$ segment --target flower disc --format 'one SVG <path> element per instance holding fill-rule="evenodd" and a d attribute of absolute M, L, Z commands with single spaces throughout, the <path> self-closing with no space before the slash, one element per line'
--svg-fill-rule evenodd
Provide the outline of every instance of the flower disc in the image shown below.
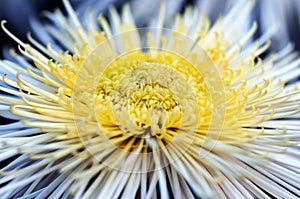
<path fill-rule="evenodd" d="M 177 160 L 187 150 L 193 145 L 203 146 L 208 152 L 217 140 L 219 131 L 215 131 L 215 129 L 221 130 L 224 111 L 222 104 L 224 97 L 222 83 L 216 68 L 203 50 L 188 38 L 176 32 L 170 32 L 170 37 L 157 45 L 147 33 L 151 31 L 169 31 L 156 28 L 146 28 L 122 33 L 99 45 L 89 56 L 83 64 L 76 83 L 73 96 L 74 110 L 75 115 L 82 118 L 77 124 L 79 136 L 91 154 L 100 162 L 106 166 L 128 172 L 145 172 L 164 167 Z M 145 158 L 150 162 L 155 160 L 155 164 L 142 169 L 132 170 L 131 161 Z M 160 161 L 154 159 L 164 156 L 165 160 Z M 133 45 L 137 41 L 141 46 Z M 145 44 L 141 44 L 143 40 L 146 40 Z M 212 135 L 214 139 L 207 139 Z"/>

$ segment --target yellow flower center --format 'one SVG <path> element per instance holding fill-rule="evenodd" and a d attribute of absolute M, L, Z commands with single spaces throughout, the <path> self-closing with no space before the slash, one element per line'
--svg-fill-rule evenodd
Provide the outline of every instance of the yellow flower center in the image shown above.
<path fill-rule="evenodd" d="M 211 98 L 207 87 L 199 71 L 196 71 L 192 64 L 183 58 L 169 52 L 159 51 L 144 52 L 138 51 L 121 56 L 116 59 L 106 67 L 98 82 L 94 102 L 96 115 L 96 119 L 101 126 L 102 133 L 110 140 L 124 138 L 124 144 L 128 143 L 128 139 L 137 138 L 141 141 L 153 139 L 162 141 L 164 147 L 168 144 L 182 131 L 194 133 L 196 129 L 202 128 L 207 129 L 212 112 L 211 108 Z M 118 147 L 123 148 L 121 142 Z M 199 123 L 201 116 L 201 124 Z"/>

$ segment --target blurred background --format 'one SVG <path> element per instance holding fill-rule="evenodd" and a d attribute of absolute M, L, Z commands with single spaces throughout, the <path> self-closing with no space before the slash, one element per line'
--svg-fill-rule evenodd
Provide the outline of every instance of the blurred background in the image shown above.
<path fill-rule="evenodd" d="M 0 20 L 5 20 L 8 22 L 6 25 L 13 33 L 24 41 L 26 41 L 26 33 L 30 31 L 30 27 L 29 20 L 31 18 L 40 18 L 40 14 L 42 10 L 53 10 L 56 8 L 62 7 L 62 3 L 61 0 L 2 0 L 0 8 Z M 11 39 L 4 33 L 2 29 L 0 31 L 0 43 L 1 47 L 9 47 L 16 46 L 15 42 Z M 3 58 L 3 52 L 0 53 L 1 58 Z"/>

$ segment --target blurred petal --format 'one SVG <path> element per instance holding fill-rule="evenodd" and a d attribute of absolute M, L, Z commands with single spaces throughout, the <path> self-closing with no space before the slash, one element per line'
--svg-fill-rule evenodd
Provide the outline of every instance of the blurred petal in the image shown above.
<path fill-rule="evenodd" d="M 260 13 L 260 24 L 262 31 L 263 32 L 267 32 L 266 31 L 275 27 L 277 28 L 276 34 L 271 38 L 273 43 L 272 42 L 272 47 L 275 49 L 280 49 L 282 48 L 289 43 L 290 40 L 288 31 L 287 16 L 288 6 L 290 2 L 290 1 L 275 0 L 271 1 L 267 0 L 260 0 L 262 1 L 258 1 L 259 5 Z"/>
<path fill-rule="evenodd" d="M 232 6 L 238 2 L 237 0 L 223 0 L 225 1 L 213 0 L 208 1 L 206 0 L 197 0 L 196 2 L 196 6 L 199 10 L 201 12 L 207 16 L 213 21 L 217 19 L 219 16 L 219 15 L 223 13 L 223 14 L 227 13 Z"/>
<path fill-rule="evenodd" d="M 134 0 L 130 1 L 130 4 L 133 16 L 136 21 L 137 26 L 145 26 L 149 21 L 151 19 L 158 13 L 159 7 L 161 1 L 159 0 L 142 0 L 144 1 L 137 0 Z"/>
<path fill-rule="evenodd" d="M 78 3 L 78 5 L 74 7 L 78 7 L 75 9 L 77 14 L 79 17 L 83 17 L 87 9 L 89 9 L 94 8 L 92 9 L 96 11 L 96 14 L 102 13 L 106 13 L 109 6 L 114 5 L 118 5 L 126 1 L 124 0 L 104 0 L 106 1 L 100 0 L 102 1 L 97 0 L 93 0 L 79 1 L 73 0 L 74 3 Z"/>

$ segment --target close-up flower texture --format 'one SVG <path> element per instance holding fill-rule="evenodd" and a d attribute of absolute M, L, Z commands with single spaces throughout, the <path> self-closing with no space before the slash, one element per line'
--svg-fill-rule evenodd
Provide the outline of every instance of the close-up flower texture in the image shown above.
<path fill-rule="evenodd" d="M 4 59 L 0 61 L 0 110 L 2 121 L 0 127 L 0 198 L 80 198 L 146 198 L 201 198 L 205 199 L 224 198 L 300 198 L 300 80 L 300 57 L 286 30 L 290 25 L 276 15 L 288 16 L 288 8 L 298 5 L 295 1 L 283 1 L 273 8 L 281 8 L 281 13 L 271 9 L 272 2 L 248 0 L 228 1 L 222 10 L 214 1 L 184 2 L 180 0 L 111 1 L 91 0 L 83 1 L 61 0 L 63 7 L 50 11 L 42 11 L 40 16 L 28 18 L 31 25 L 26 39 L 18 37 L 10 27 L 14 26 L 9 20 L 1 19 L 1 29 L 14 43 L 12 48 L 3 47 Z"/>

